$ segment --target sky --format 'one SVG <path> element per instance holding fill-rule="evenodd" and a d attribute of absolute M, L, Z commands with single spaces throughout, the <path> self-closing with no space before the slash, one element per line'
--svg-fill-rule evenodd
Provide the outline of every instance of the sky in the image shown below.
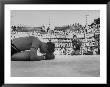
<path fill-rule="evenodd" d="M 27 26 L 43 26 L 41 25 L 48 26 L 49 24 L 49 20 L 52 27 L 53 26 L 61 26 L 70 24 L 79 23 L 83 25 L 87 24 L 86 23 L 86 19 L 86 15 L 88 15 L 90 16 L 87 16 L 88 18 L 88 24 L 92 23 L 94 21 L 92 20 L 100 17 L 100 11 L 98 10 L 12 10 L 11 13 L 11 25 L 17 25 L 19 24 Z"/>

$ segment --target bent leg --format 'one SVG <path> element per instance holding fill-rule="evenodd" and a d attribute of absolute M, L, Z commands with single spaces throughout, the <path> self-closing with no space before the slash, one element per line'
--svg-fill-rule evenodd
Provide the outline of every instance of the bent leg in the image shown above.
<path fill-rule="evenodd" d="M 80 54 L 80 50 L 76 50 L 75 53 L 75 55 L 79 55 Z"/>
<path fill-rule="evenodd" d="M 12 61 L 37 61 L 44 60 L 44 56 L 37 56 L 36 58 L 32 59 L 30 59 L 30 51 L 24 51 L 22 52 L 16 53 L 12 55 L 11 60 Z"/>
<path fill-rule="evenodd" d="M 75 50 L 72 50 L 71 55 L 75 55 Z"/>
<path fill-rule="evenodd" d="M 12 55 L 11 60 L 14 61 L 29 61 L 30 59 L 30 55 L 29 51 L 24 51 L 22 52 L 16 53 Z"/>

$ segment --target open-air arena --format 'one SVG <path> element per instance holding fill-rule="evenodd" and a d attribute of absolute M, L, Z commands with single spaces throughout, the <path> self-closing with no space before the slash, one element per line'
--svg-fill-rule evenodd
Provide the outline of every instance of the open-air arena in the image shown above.
<path fill-rule="evenodd" d="M 13 55 L 18 53 L 19 54 L 25 51 L 26 53 L 28 48 L 29 57 L 30 58 L 28 61 L 16 61 L 16 59 L 22 57 L 18 55 L 15 59 L 15 61 L 11 61 L 11 77 L 100 77 L 100 11 L 98 10 L 66 10 L 52 10 L 54 11 L 48 10 L 35 10 L 30 11 L 26 10 L 21 11 L 13 10 L 11 12 L 11 41 L 11 45 L 13 40 L 14 45 L 14 39 L 22 37 L 28 37 L 32 36 L 33 38 L 37 38 L 37 40 L 35 39 L 27 39 L 23 40 L 22 39 L 21 44 L 19 39 L 18 41 L 13 48 L 17 48 L 16 49 L 21 47 L 21 50 L 11 55 L 12 59 L 14 60 Z M 31 60 L 32 58 L 37 59 L 39 55 L 40 57 L 44 54 L 39 50 L 43 50 L 48 49 L 44 53 L 54 57 L 54 56 L 56 57 L 50 60 L 46 60 L 46 58 L 50 58 L 45 56 L 39 61 Z M 54 50 L 50 55 L 49 46 L 47 44 L 50 40 L 50 43 L 54 44 Z M 42 48 L 42 44 L 45 43 L 46 45 L 44 49 Z M 20 44 L 18 44 L 19 41 Z M 33 45 L 34 42 L 34 47 Z M 27 59 L 27 54 L 26 57 Z"/>
<path fill-rule="evenodd" d="M 68 54 L 64 54 L 62 50 L 64 49 L 59 50 L 57 50 L 61 48 L 57 48 L 54 53 L 55 53 L 55 58 L 54 60 L 50 60 L 34 61 L 11 61 L 11 76 L 14 77 L 99 77 L 100 75 L 100 55 L 95 54 L 91 55 L 83 55 L 83 51 L 81 51 L 82 54 L 78 55 L 70 55 L 72 49 L 70 48 L 69 52 L 68 50 L 67 53 Z M 35 33 L 27 33 L 19 32 L 17 33 L 12 35 L 12 39 L 22 37 L 27 37 L 28 35 L 35 36 L 39 37 L 39 38 L 41 41 L 45 41 L 45 42 L 47 41 L 42 38 L 41 37 L 42 36 L 36 36 L 38 35 L 34 32 Z M 38 55 L 42 55 L 39 53 L 38 51 Z M 49 37 L 49 35 L 45 36 L 48 37 Z"/>

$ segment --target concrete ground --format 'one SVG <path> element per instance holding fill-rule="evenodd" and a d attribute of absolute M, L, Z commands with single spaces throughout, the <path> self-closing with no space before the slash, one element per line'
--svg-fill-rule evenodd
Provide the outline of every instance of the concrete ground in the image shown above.
<path fill-rule="evenodd" d="M 48 60 L 36 61 L 11 61 L 11 76 L 14 77 L 99 77 L 100 75 L 100 55 L 86 55 L 70 56 L 60 56 L 62 55 L 58 56 L 57 54 L 56 59 L 52 60 Z"/>

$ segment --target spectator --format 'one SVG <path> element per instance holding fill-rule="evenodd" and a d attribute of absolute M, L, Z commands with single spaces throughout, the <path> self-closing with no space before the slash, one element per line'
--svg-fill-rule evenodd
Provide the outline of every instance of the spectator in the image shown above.
<path fill-rule="evenodd" d="M 72 44 L 73 48 L 72 55 L 76 55 L 80 54 L 81 40 L 80 42 L 76 35 L 74 35 L 72 40 Z"/>

